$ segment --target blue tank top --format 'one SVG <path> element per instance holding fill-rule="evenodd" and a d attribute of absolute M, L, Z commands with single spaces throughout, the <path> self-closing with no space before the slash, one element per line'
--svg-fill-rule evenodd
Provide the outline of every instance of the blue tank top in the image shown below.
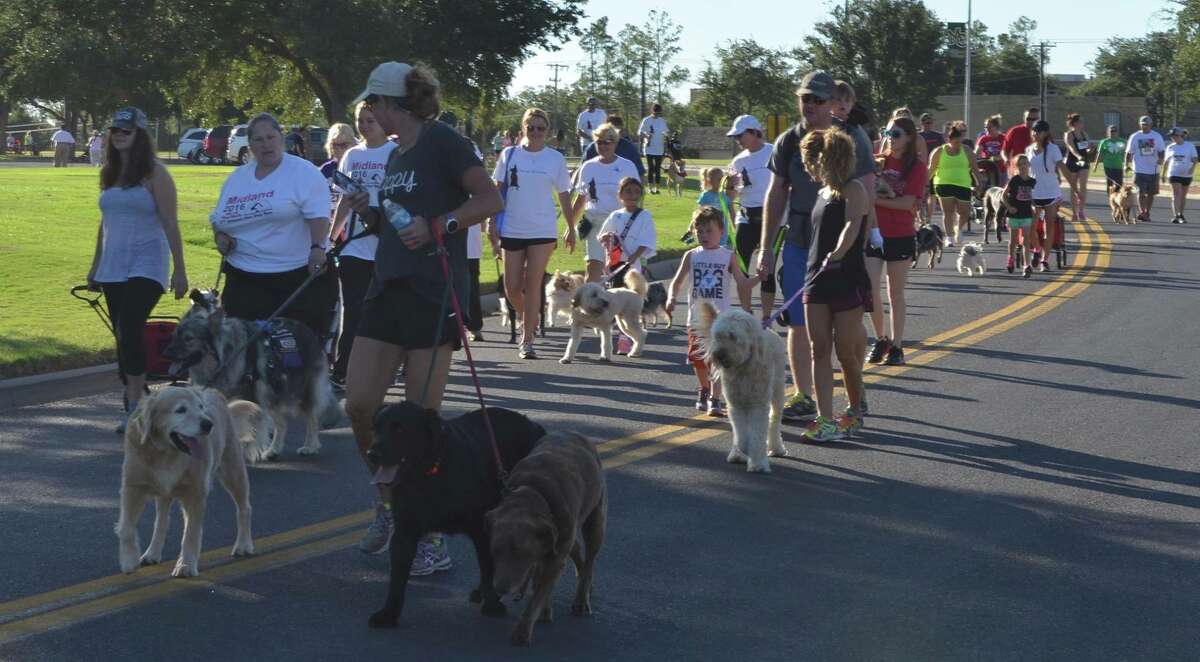
<path fill-rule="evenodd" d="M 101 256 L 95 278 L 97 282 L 106 283 L 124 282 L 135 277 L 148 278 L 167 288 L 169 248 L 153 197 L 146 187 L 139 185 L 128 188 L 112 187 L 101 192 L 99 203 L 102 214 Z"/>

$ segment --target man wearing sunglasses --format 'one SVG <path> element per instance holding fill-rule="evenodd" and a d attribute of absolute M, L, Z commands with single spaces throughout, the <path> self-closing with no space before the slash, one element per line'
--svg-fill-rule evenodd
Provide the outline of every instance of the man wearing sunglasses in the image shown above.
<path fill-rule="evenodd" d="M 783 267 L 779 282 L 785 302 L 791 300 L 782 318 L 788 325 L 788 356 L 795 390 L 784 409 L 784 418 L 793 421 L 812 419 L 816 413 L 816 407 L 811 397 L 812 375 L 811 349 L 805 324 L 804 307 L 800 297 L 792 297 L 803 288 L 811 236 L 811 215 L 820 185 L 810 177 L 804 166 L 799 149 L 801 140 L 808 131 L 829 129 L 832 125 L 831 101 L 837 83 L 828 72 L 817 70 L 806 75 L 797 91 L 801 121 L 777 138 L 768 167 L 772 173 L 767 192 L 760 245 L 764 248 L 760 259 L 759 274 L 763 279 L 775 275 L 775 257 L 773 248 L 780 228 L 786 224 L 781 255 Z"/>
<path fill-rule="evenodd" d="M 1040 110 L 1036 107 L 1029 107 L 1024 116 L 1024 122 L 1013 126 L 1006 131 L 1001 148 L 1001 153 L 1008 166 L 1009 176 L 1016 175 L 1016 158 L 1025 153 L 1025 151 L 1033 141 L 1033 135 L 1032 128 L 1040 118 Z"/>

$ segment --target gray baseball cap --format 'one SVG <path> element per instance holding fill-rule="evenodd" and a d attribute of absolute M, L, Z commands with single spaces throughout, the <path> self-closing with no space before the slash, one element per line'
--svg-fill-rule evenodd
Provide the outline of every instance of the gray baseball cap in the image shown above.
<path fill-rule="evenodd" d="M 797 92 L 798 95 L 810 94 L 821 99 L 830 99 L 835 87 L 835 82 L 832 76 L 828 73 L 822 70 L 818 70 L 809 73 L 804 77 Z"/>
<path fill-rule="evenodd" d="M 1149 115 L 1139 117 L 1139 124 L 1153 124 L 1152 118 Z"/>
<path fill-rule="evenodd" d="M 137 128 L 146 129 L 146 116 L 144 112 L 137 108 L 131 106 L 120 109 L 115 113 L 109 126 L 131 131 Z"/>
<path fill-rule="evenodd" d="M 1177 126 L 1171 128 L 1168 133 L 1168 136 L 1178 135 L 1182 136 L 1187 134 L 1186 133 L 1183 128 Z"/>

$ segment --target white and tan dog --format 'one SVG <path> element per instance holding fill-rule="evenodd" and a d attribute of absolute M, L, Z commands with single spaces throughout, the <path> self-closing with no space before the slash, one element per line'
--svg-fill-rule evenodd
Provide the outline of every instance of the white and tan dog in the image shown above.
<path fill-rule="evenodd" d="M 771 329 L 764 329 L 760 320 L 736 306 L 718 315 L 715 307 L 710 304 L 700 305 L 696 331 L 704 340 L 705 356 L 715 375 L 719 377 L 723 395 L 726 401 L 733 434 L 731 449 L 727 458 L 729 463 L 746 463 L 748 472 L 770 473 L 768 456 L 779 457 L 788 455 L 782 440 L 782 414 L 786 399 L 785 389 L 787 361 L 786 347 L 781 337 Z"/>
<path fill-rule="evenodd" d="M 957 269 L 959 273 L 965 273 L 970 276 L 974 277 L 976 270 L 981 276 L 986 270 L 986 261 L 983 251 L 983 247 L 977 242 L 967 242 L 961 247 L 959 255 L 957 259 Z"/>
<path fill-rule="evenodd" d="M 584 276 L 564 271 L 556 271 L 545 287 L 545 293 L 549 309 L 547 316 L 547 326 L 554 327 L 560 314 L 569 320 L 571 315 L 572 303 L 573 298 L 578 289 L 585 284 Z"/>
<path fill-rule="evenodd" d="M 560 363 L 567 364 L 574 359 L 584 329 L 594 329 L 599 334 L 601 361 L 611 361 L 612 347 L 612 329 L 614 321 L 621 331 L 632 339 L 633 343 L 629 357 L 641 356 L 645 333 L 640 320 L 648 287 L 647 280 L 638 272 L 631 270 L 625 273 L 624 278 L 627 287 L 608 289 L 597 283 L 586 283 L 578 289 L 572 301 L 571 322 L 571 336 Z"/>
<path fill-rule="evenodd" d="M 245 457 L 258 455 L 241 445 L 242 439 L 252 439 L 255 426 L 267 424 L 259 407 L 248 401 L 227 402 L 217 390 L 197 387 L 168 386 L 143 398 L 129 421 L 125 434 L 120 513 L 116 531 L 119 541 L 119 561 L 121 572 L 132 573 L 138 566 L 155 564 L 160 561 L 167 531 L 172 500 L 179 500 L 184 514 L 184 528 L 180 554 L 172 574 L 176 577 L 197 576 L 206 503 L 215 475 L 232 497 L 237 509 L 237 535 L 232 551 L 233 557 L 253 554 L 249 489 Z M 140 545 L 136 528 L 137 522 L 150 497 L 156 502 L 156 517 L 151 542 L 139 559 Z"/>

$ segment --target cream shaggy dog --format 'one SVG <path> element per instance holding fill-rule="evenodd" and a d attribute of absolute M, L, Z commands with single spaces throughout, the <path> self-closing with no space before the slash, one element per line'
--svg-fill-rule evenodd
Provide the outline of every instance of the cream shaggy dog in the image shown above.
<path fill-rule="evenodd" d="M 612 328 L 614 320 L 621 331 L 632 339 L 633 343 L 629 357 L 641 356 L 645 333 L 641 321 L 641 315 L 648 287 L 647 281 L 641 273 L 630 270 L 623 276 L 627 287 L 608 289 L 597 283 L 587 283 L 578 289 L 572 301 L 571 324 L 571 336 L 560 363 L 567 364 L 574 359 L 584 329 L 593 329 L 599 334 L 601 361 L 611 361 L 612 347 Z"/>
<path fill-rule="evenodd" d="M 217 390 L 195 387 L 168 386 L 144 397 L 127 425 L 124 445 L 120 513 L 116 531 L 119 541 L 119 564 L 122 572 L 131 573 L 139 566 L 157 564 L 161 559 L 173 499 L 180 502 L 185 517 L 180 556 L 172 573 L 176 578 L 197 576 L 206 503 L 215 474 L 232 498 L 237 508 L 237 533 L 232 556 L 252 555 L 251 512 L 245 455 L 251 455 L 251 449 L 243 448 L 241 439 L 253 438 L 254 427 L 265 423 L 260 407 L 248 401 L 227 402 Z M 156 517 L 151 542 L 139 559 L 139 544 L 136 523 L 151 496 L 156 502 Z"/>
<path fill-rule="evenodd" d="M 699 307 L 696 332 L 704 339 L 706 360 L 719 378 L 733 432 L 732 446 L 726 461 L 733 463 L 746 463 L 748 472 L 770 473 L 768 456 L 779 457 L 788 455 L 782 440 L 781 421 L 786 398 L 785 389 L 787 362 L 786 347 L 781 337 L 771 329 L 764 329 L 760 320 L 736 306 L 718 315 L 715 306 L 706 304 Z"/>
<path fill-rule="evenodd" d="M 545 287 L 545 293 L 549 308 L 547 316 L 547 326 L 554 327 L 560 314 L 569 320 L 571 316 L 572 301 L 575 294 L 585 283 L 584 276 L 564 271 L 556 271 Z"/>
<path fill-rule="evenodd" d="M 977 242 L 968 242 L 961 247 L 959 255 L 957 259 L 957 269 L 959 273 L 965 273 L 970 276 L 974 276 L 976 271 L 982 275 L 986 270 L 986 260 L 983 253 L 983 247 Z"/>

